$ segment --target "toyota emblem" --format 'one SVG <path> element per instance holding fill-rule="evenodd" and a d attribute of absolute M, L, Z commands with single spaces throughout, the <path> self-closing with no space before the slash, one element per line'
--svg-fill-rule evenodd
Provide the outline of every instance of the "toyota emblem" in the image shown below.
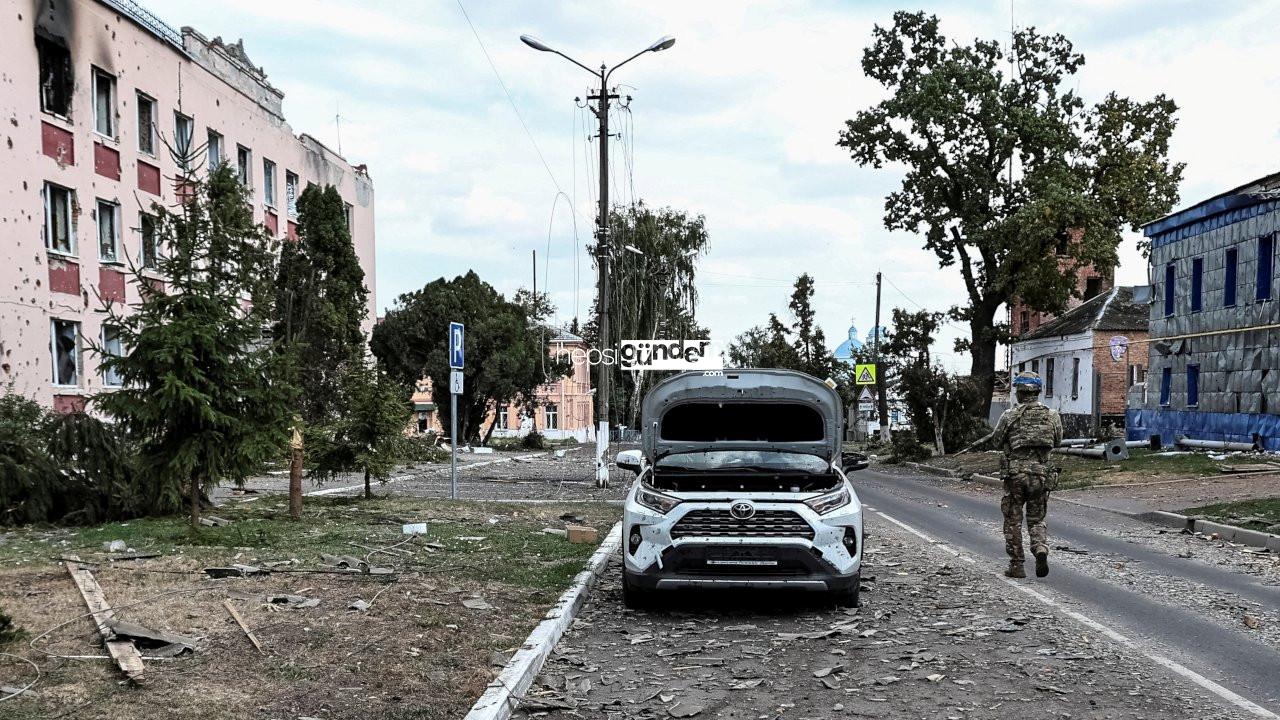
<path fill-rule="evenodd" d="M 730 507 L 730 515 L 736 519 L 743 520 L 749 519 L 755 515 L 756 509 L 752 502 L 744 500 L 734 501 Z"/>

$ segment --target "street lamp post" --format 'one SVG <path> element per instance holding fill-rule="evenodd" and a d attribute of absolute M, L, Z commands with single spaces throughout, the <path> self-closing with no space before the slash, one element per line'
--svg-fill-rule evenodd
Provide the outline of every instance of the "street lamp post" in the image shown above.
<path fill-rule="evenodd" d="M 609 206 L 608 193 L 609 164 L 608 157 L 608 121 L 609 101 L 618 97 L 609 92 L 608 81 L 614 71 L 644 53 L 661 51 L 674 46 L 675 38 L 664 37 L 610 68 L 602 63 L 598 72 L 529 35 L 522 35 L 520 40 L 533 49 L 558 55 L 597 77 L 600 83 L 598 94 L 588 94 L 588 101 L 597 100 L 595 111 L 598 122 L 599 156 L 599 198 L 597 226 L 598 303 L 599 341 L 602 361 L 599 366 L 597 388 L 599 412 L 597 421 L 596 456 L 596 483 L 598 487 L 607 487 L 609 480 L 608 464 L 606 456 L 609 439 L 609 418 L 611 369 L 603 354 L 610 346 L 609 304 L 610 288 L 608 229 Z"/>

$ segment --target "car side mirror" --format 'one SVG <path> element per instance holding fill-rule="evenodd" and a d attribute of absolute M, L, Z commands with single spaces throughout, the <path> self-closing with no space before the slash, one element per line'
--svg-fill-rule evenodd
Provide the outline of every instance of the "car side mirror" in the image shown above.
<path fill-rule="evenodd" d="M 846 452 L 841 454 L 842 468 L 846 473 L 854 471 L 866 469 L 869 465 L 869 460 L 865 454 L 857 452 Z"/>
<path fill-rule="evenodd" d="M 615 460 L 617 467 L 639 474 L 642 466 L 642 453 L 638 450 L 626 450 L 618 453 Z"/>

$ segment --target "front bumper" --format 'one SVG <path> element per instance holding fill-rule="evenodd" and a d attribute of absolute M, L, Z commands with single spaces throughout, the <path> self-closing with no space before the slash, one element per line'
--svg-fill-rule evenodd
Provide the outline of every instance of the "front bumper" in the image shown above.
<path fill-rule="evenodd" d="M 812 537 L 690 536 L 673 530 L 687 514 L 702 510 L 726 511 L 735 499 L 686 500 L 664 516 L 634 502 L 636 488 L 632 489 L 625 506 L 623 536 L 624 571 L 630 584 L 640 589 L 714 588 L 778 588 L 825 592 L 845 590 L 858 581 L 863 545 L 862 512 L 857 496 L 850 487 L 852 503 L 820 516 L 803 503 L 779 499 L 751 498 L 758 509 L 795 512 L 813 530 Z M 845 543 L 847 533 L 856 539 L 851 553 Z M 632 542 L 633 530 L 640 542 Z"/>

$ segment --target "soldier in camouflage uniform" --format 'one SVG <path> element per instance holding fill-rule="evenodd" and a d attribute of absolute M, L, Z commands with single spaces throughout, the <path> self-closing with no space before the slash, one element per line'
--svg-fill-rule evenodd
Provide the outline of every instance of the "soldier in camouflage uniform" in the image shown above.
<path fill-rule="evenodd" d="M 1011 561 L 1004 575 L 1015 578 L 1026 578 L 1024 552 L 1021 528 L 1025 514 L 1032 552 L 1036 560 L 1036 575 L 1044 578 L 1048 573 L 1048 541 L 1045 521 L 1048 496 L 1055 478 L 1048 464 L 1050 450 L 1060 444 L 1063 430 L 1058 413 L 1038 401 L 1042 380 L 1034 372 L 1021 372 L 1013 381 L 1018 402 L 1016 406 L 1004 412 L 993 432 L 974 444 L 978 445 L 989 440 L 1003 451 L 1002 468 L 1004 495 L 1001 502 L 1006 549 Z"/>

